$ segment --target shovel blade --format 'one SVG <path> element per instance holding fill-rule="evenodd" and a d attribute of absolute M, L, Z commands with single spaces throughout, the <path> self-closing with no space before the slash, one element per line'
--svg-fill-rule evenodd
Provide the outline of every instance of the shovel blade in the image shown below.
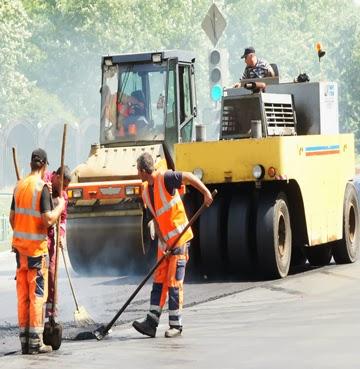
<path fill-rule="evenodd" d="M 43 341 L 45 345 L 47 345 L 51 346 L 53 350 L 57 350 L 60 348 L 62 341 L 62 327 L 60 324 L 53 321 L 50 321 L 45 323 L 43 335 Z"/>

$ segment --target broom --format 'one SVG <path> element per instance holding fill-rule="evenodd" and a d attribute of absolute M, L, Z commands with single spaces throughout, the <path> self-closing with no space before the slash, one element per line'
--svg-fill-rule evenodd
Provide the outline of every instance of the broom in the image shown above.
<path fill-rule="evenodd" d="M 78 327 L 85 327 L 89 325 L 93 325 L 96 323 L 95 322 L 88 313 L 84 307 L 79 305 L 77 300 L 73 286 L 71 280 L 64 252 L 62 247 L 61 246 L 61 251 L 65 268 L 69 283 L 73 298 L 75 303 L 76 309 L 74 312 L 74 318 L 75 322 Z"/>
<path fill-rule="evenodd" d="M 94 320 L 92 319 L 83 306 L 79 306 L 75 293 L 71 280 L 66 261 L 63 249 L 60 245 L 60 218 L 57 223 L 57 230 L 56 237 L 57 235 L 56 244 L 56 256 L 60 248 L 63 259 L 66 272 L 74 301 L 75 303 L 76 309 L 74 312 L 74 319 L 77 326 L 81 327 L 85 327 L 88 325 L 95 324 Z M 65 146 L 66 130 L 67 126 L 65 123 L 64 127 L 63 140 L 61 156 L 60 179 L 60 191 L 59 195 L 62 197 L 63 187 L 64 165 L 64 156 Z M 57 279 L 57 268 L 56 266 L 55 275 L 55 284 Z"/>

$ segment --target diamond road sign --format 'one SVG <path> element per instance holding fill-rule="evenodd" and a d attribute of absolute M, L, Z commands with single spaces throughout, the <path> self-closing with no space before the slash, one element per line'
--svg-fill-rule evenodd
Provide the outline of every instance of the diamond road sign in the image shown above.
<path fill-rule="evenodd" d="M 209 9 L 201 25 L 206 34 L 212 43 L 214 47 L 215 47 L 226 26 L 226 21 L 222 14 L 214 2 Z"/>

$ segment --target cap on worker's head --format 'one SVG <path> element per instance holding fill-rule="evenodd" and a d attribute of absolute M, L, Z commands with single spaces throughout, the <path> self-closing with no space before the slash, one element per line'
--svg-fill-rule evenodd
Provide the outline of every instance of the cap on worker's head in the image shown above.
<path fill-rule="evenodd" d="M 244 53 L 241 57 L 241 58 L 245 58 L 248 54 L 255 53 L 255 49 L 251 46 L 250 46 L 246 48 L 245 47 Z"/>
<path fill-rule="evenodd" d="M 63 176 L 64 180 L 72 181 L 71 180 L 71 173 L 70 168 L 66 165 L 64 165 L 63 172 Z M 61 167 L 59 167 L 56 172 L 56 174 L 60 175 L 61 171 Z"/>
<path fill-rule="evenodd" d="M 42 164 L 42 165 L 49 164 L 48 161 L 47 157 L 47 153 L 43 149 L 39 148 L 32 152 L 31 158 L 31 162 L 38 162 Z"/>
<path fill-rule="evenodd" d="M 131 93 L 131 96 L 135 98 L 139 101 L 143 103 L 145 102 L 145 98 L 143 92 L 140 90 L 136 90 Z"/>

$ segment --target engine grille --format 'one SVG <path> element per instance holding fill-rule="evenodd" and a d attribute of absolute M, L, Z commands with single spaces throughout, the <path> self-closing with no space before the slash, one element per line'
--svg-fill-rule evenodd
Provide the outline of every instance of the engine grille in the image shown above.
<path fill-rule="evenodd" d="M 292 96 L 283 94 L 257 93 L 255 94 L 236 97 L 233 96 L 225 97 L 223 101 L 221 133 L 221 138 L 245 138 L 251 136 L 251 120 L 262 120 L 262 126 L 263 136 L 296 135 L 296 116 Z"/>

